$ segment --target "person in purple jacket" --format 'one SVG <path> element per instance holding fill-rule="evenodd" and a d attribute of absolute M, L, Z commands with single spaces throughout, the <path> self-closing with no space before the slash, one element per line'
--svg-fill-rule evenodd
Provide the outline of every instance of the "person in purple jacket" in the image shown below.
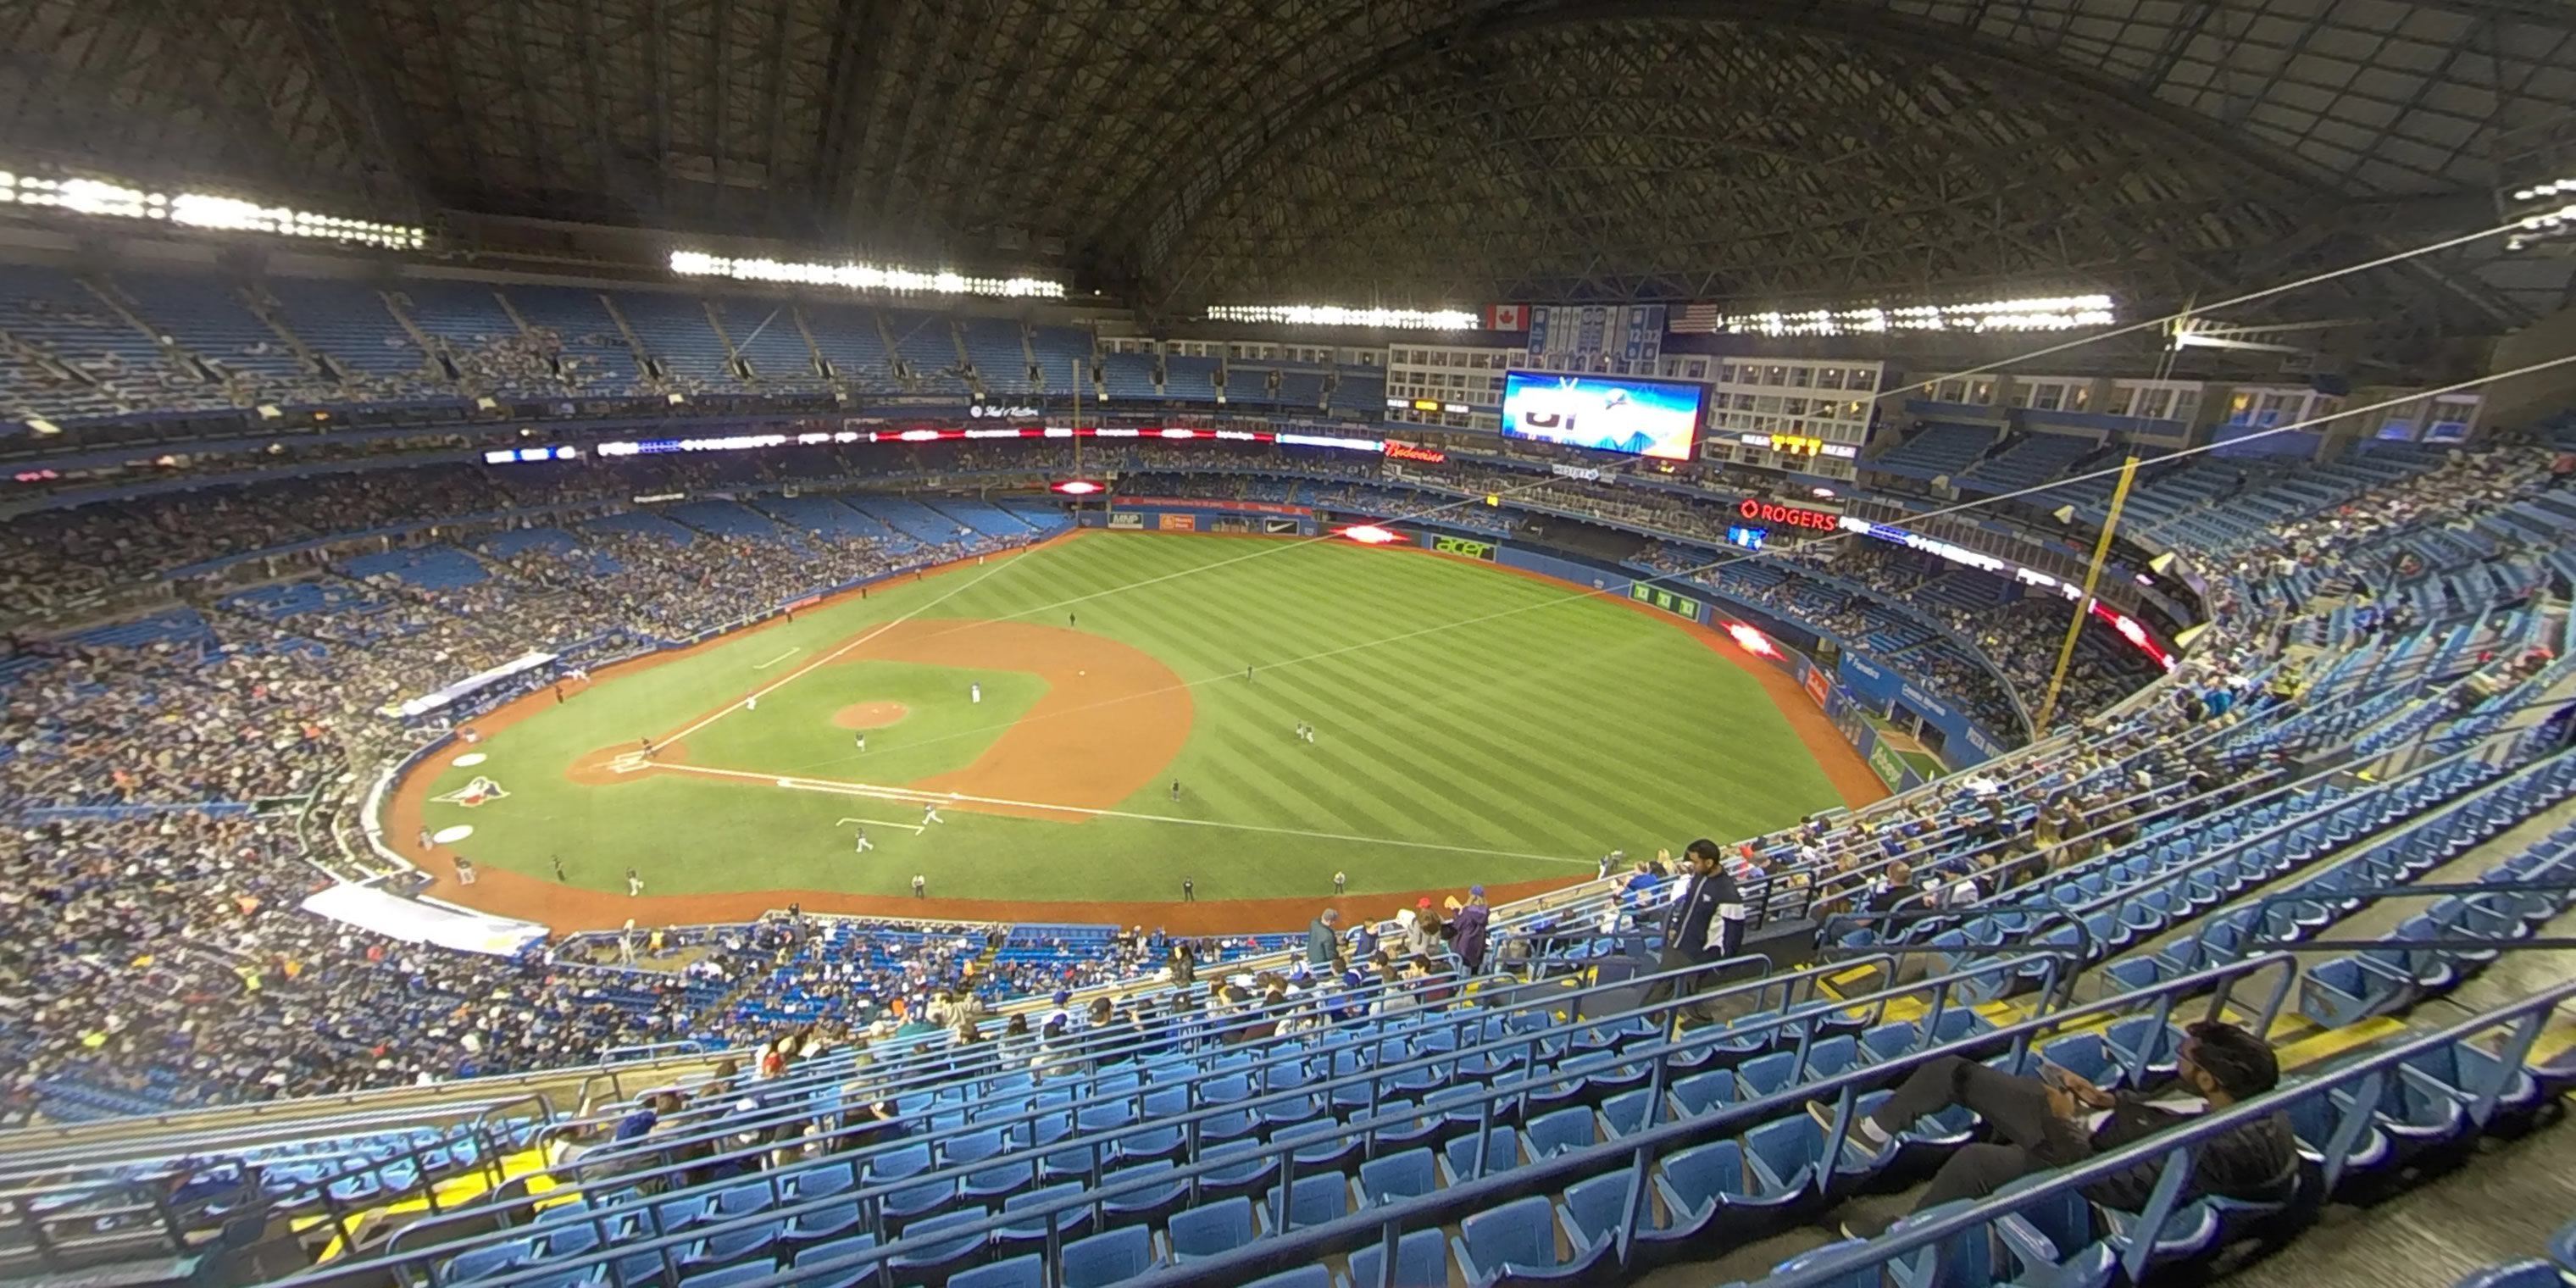
<path fill-rule="evenodd" d="M 1486 961 L 1488 945 L 1490 912 L 1484 887 L 1477 885 L 1470 887 L 1468 903 L 1457 910 L 1450 923 L 1453 934 L 1452 945 L 1468 975 L 1480 974 Z"/>

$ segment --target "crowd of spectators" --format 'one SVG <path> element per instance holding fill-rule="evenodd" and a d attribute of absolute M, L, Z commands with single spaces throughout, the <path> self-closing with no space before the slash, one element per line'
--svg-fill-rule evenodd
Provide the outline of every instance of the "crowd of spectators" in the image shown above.
<path fill-rule="evenodd" d="M 784 533 L 778 542 L 598 534 L 576 548 L 487 558 L 492 582 L 435 592 L 372 584 L 373 632 L 318 651 L 304 646 L 324 623 L 255 624 L 217 613 L 205 635 L 119 648 L 33 641 L 18 649 L 0 708 L 0 807 L 23 822 L 0 835 L 0 1038 L 23 1089 L 56 1077 L 177 1100 L 295 1094 L 551 1065 L 608 1046 L 692 1037 L 726 1040 L 778 1025 L 778 998 L 895 1025 L 936 1025 L 987 1041 L 975 1005 L 1157 971 L 1208 990 L 1156 1005 L 1197 1008 L 1212 1022 L 1271 998 L 1314 997 L 1319 1018 L 1352 982 L 1435 975 L 1440 911 L 1422 910 L 1338 970 L 1226 976 L 1216 964 L 1262 943 L 1181 944 L 1135 929 L 1103 949 L 999 964 L 973 928 L 947 928 L 834 936 L 798 921 L 722 935 L 690 961 L 640 975 L 546 954 L 494 959 L 402 945 L 301 912 L 300 899 L 330 881 L 289 818 L 153 807 L 293 796 L 369 763 L 404 734 L 373 712 L 379 700 L 533 642 L 498 618 L 545 633 L 687 634 L 795 592 L 885 568 L 889 552 L 867 541 Z M 2241 605 L 2224 582 L 2214 590 L 2212 641 L 2176 674 L 2178 693 L 2243 692 L 2242 701 L 2156 703 L 1998 771 L 1979 771 L 1899 810 L 1863 814 L 1743 851 L 1746 878 L 1825 907 L 1850 906 L 1897 891 L 1990 893 L 2113 843 L 2149 808 L 2206 809 L 2278 766 L 2196 762 L 2175 750 L 2191 730 L 2292 698 L 2249 690 L 2271 656 L 2267 638 L 2228 623 Z M 394 479 L 349 476 L 315 485 L 316 504 L 283 487 L 195 497 L 121 544 L 112 526 L 10 524 L 10 538 L 42 555 L 7 565 L 16 577 L 54 576 L 74 531 L 128 570 L 196 552 L 198 541 L 252 543 L 345 520 L 494 507 L 487 470 Z M 2509 485 L 2533 486 L 2532 461 L 2519 456 L 2444 468 L 2278 534 L 2239 565 L 2256 577 L 2275 559 L 2320 563 Z M 2038 613 L 1978 622 L 2012 658 L 2052 642 Z M 1829 565 L 1837 580 L 1918 577 L 1922 570 L 1868 556 Z M 1360 508 L 1413 494 L 1349 484 L 1324 496 Z M 1049 1015 L 989 1040 L 1022 1042 L 1043 1062 Z M 1143 1023 L 1114 1003 L 1101 1023 Z"/>

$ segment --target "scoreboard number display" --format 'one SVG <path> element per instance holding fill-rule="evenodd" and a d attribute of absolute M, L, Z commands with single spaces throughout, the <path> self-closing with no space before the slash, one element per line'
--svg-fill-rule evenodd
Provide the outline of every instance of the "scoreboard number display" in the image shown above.
<path fill-rule="evenodd" d="M 1696 622 L 1702 621 L 1702 606 L 1699 601 L 1667 590 L 1660 586 L 1643 582 L 1631 582 L 1630 598 Z"/>

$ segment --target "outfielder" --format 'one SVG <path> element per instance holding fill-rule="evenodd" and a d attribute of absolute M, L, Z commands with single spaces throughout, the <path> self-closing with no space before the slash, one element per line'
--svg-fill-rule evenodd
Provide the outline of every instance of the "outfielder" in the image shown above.
<path fill-rule="evenodd" d="M 871 851 L 874 847 L 865 830 L 862 826 L 856 833 L 854 853 L 863 854 Z"/>
<path fill-rule="evenodd" d="M 936 802 L 925 802 L 924 826 L 941 823 L 945 820 L 940 816 Z"/>

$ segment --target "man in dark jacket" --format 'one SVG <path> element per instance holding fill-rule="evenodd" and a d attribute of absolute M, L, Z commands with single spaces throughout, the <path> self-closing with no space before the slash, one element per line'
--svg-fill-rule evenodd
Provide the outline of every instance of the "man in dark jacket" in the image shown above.
<path fill-rule="evenodd" d="M 1714 841 L 1700 838 L 1686 847 L 1683 875 L 1664 919 L 1664 944 L 1657 971 L 1673 971 L 1685 966 L 1710 964 L 1736 953 L 1743 941 L 1748 911 L 1735 881 L 1724 871 L 1723 852 Z M 1651 986 L 1640 1005 L 1653 1005 L 1677 995 L 1692 996 L 1706 985 L 1705 973 L 1661 978 Z M 1659 860 L 1670 856 L 1660 852 Z"/>
<path fill-rule="evenodd" d="M 2204 1020 L 2189 1026 L 2179 1051 L 2177 1077 L 2154 1094 L 2103 1091 L 2072 1071 L 2044 1065 L 2042 1079 L 2005 1074 L 1962 1057 L 1942 1057 L 1918 1067 L 1886 1102 L 1854 1124 L 1851 1136 L 1857 1146 L 1873 1152 L 1918 1120 L 1953 1106 L 1966 1106 L 1991 1123 L 1996 1140 L 1962 1147 L 1946 1160 L 1915 1206 L 1916 1212 L 1953 1199 L 1983 1197 L 2023 1175 L 2084 1161 L 2272 1089 L 2279 1078 L 2277 1059 L 2266 1041 L 2234 1025 Z M 2185 1198 L 2201 1193 L 2248 1199 L 2273 1197 L 2296 1178 L 2296 1140 L 2287 1113 L 2275 1113 L 2201 1145 Z M 2132 1212 L 2145 1205 L 2164 1161 L 2156 1156 L 2084 1187 L 2085 1197 L 2104 1206 Z M 1830 1130 L 1834 1107 L 1814 1101 L 1808 1111 Z M 1872 1237 L 1883 1227 L 1854 1222 L 1845 1225 L 1852 1237 Z"/>

